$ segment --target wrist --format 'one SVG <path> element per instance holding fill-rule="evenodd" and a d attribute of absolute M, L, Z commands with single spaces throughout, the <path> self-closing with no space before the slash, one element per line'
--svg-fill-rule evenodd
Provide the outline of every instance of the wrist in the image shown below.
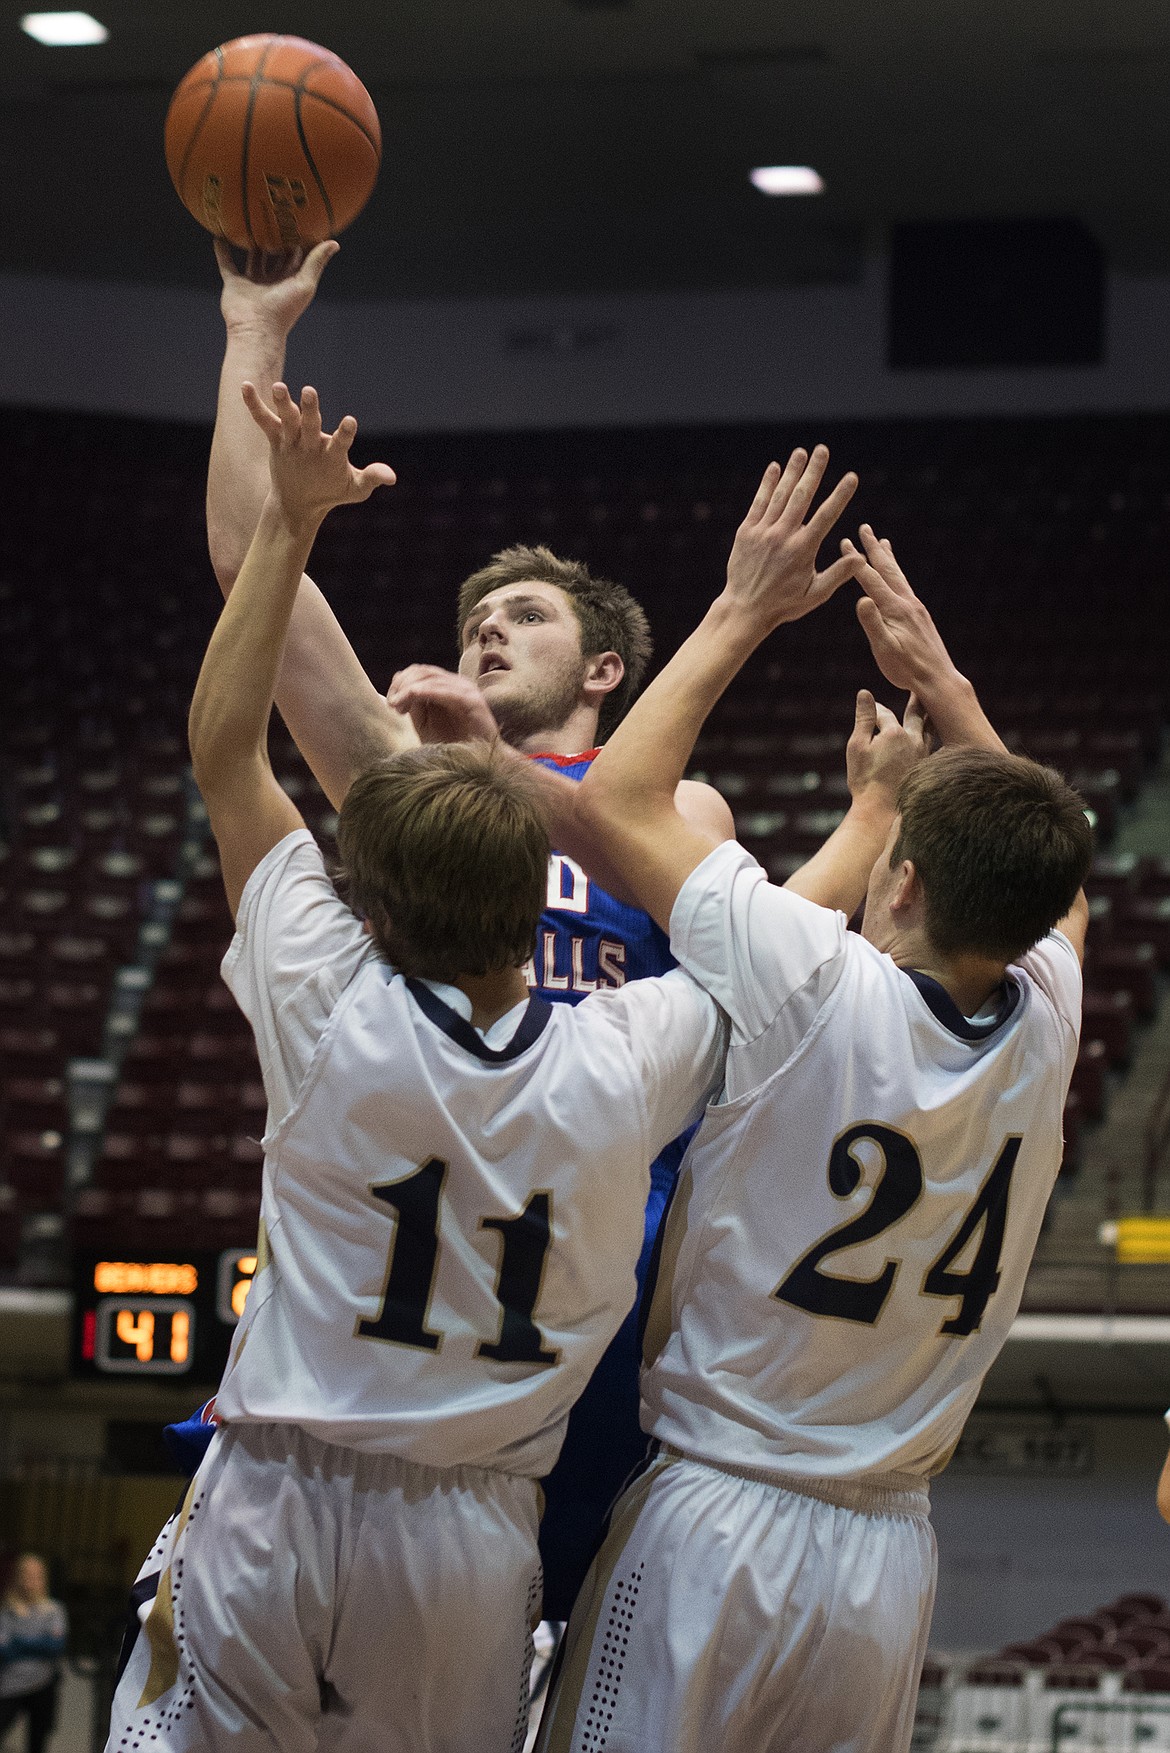
<path fill-rule="evenodd" d="M 315 508 L 309 509 L 288 504 L 275 487 L 270 487 L 262 509 L 260 523 L 268 537 L 288 548 L 303 549 L 306 560 L 326 512 Z"/>
<path fill-rule="evenodd" d="M 888 782 L 878 779 L 864 782 L 851 795 L 849 815 L 854 822 L 883 842 L 897 811 L 897 787 L 892 787 Z"/>
<path fill-rule="evenodd" d="M 946 702 L 959 702 L 966 705 L 976 697 L 973 686 L 948 657 L 944 662 L 932 666 L 924 665 L 911 676 L 911 689 L 928 712 L 933 713 L 936 706 Z"/>
<path fill-rule="evenodd" d="M 227 341 L 232 346 L 246 346 L 257 352 L 262 359 L 275 365 L 277 377 L 283 368 L 285 350 L 291 328 L 282 317 L 261 311 L 247 310 L 239 312 L 223 312 Z"/>
<path fill-rule="evenodd" d="M 726 589 L 713 601 L 704 621 L 709 630 L 744 648 L 745 655 L 749 654 L 780 624 L 773 613 L 765 613 L 758 607 L 749 605 L 738 599 Z"/>

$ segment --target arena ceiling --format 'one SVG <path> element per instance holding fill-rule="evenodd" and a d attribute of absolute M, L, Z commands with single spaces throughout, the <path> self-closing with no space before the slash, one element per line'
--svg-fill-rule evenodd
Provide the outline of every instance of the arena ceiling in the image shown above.
<path fill-rule="evenodd" d="M 47 50 L 19 32 L 21 6 L 0 0 L 1 269 L 205 285 L 212 267 L 203 235 L 176 200 L 163 163 L 161 136 L 170 90 L 190 65 L 213 44 L 252 30 L 279 30 L 319 39 L 345 57 L 369 86 L 382 116 L 385 152 L 381 183 L 329 279 L 334 296 L 419 296 L 775 285 L 852 279 L 891 221 L 915 218 L 1071 213 L 1086 221 L 1122 269 L 1170 271 L 1170 12 L 1164 0 L 822 0 L 818 7 L 760 0 L 331 0 L 326 8 L 295 0 L 249 7 L 192 0 L 93 0 L 90 8 L 112 32 L 101 47 Z M 768 200 L 748 185 L 750 167 L 780 161 L 815 165 L 828 186 L 822 197 Z"/>

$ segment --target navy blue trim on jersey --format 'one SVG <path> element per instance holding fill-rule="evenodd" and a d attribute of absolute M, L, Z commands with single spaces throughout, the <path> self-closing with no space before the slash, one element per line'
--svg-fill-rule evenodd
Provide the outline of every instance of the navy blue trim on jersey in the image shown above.
<path fill-rule="evenodd" d="M 430 1021 L 459 1046 L 489 1065 L 503 1063 L 519 1057 L 540 1037 L 552 1017 L 552 1006 L 539 997 L 529 997 L 525 1014 L 512 1038 L 506 1046 L 500 1049 L 489 1048 L 470 1023 L 442 1001 L 421 981 L 407 977 L 405 983 L 412 997 Z"/>
<path fill-rule="evenodd" d="M 1020 987 L 1014 980 L 1004 979 L 996 995 L 996 1015 L 986 1022 L 975 1022 L 963 1015 L 951 996 L 941 984 L 932 977 L 914 969 L 902 969 L 913 983 L 936 1018 L 947 1030 L 959 1038 L 971 1042 L 983 1041 L 1000 1029 L 1016 1010 L 1021 994 Z"/>

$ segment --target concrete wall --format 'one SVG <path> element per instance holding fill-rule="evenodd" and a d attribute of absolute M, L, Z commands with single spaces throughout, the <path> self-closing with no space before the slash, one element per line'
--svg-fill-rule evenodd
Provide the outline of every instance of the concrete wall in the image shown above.
<path fill-rule="evenodd" d="M 1098 369 L 891 373 L 884 363 L 886 262 L 875 256 L 858 285 L 714 293 L 651 294 L 569 299 L 320 302 L 301 323 L 288 368 L 294 383 L 308 375 L 327 395 L 327 408 L 348 409 L 374 429 L 423 432 L 783 419 L 1147 410 L 1170 408 L 1170 279 L 1111 275 L 1106 358 Z M 221 340 L 215 272 L 209 253 L 207 291 L 0 275 L 0 405 L 117 411 L 195 422 L 211 418 Z"/>
<path fill-rule="evenodd" d="M 1123 1593 L 1141 1591 L 1170 1596 L 1170 1528 L 1160 1520 L 1153 1500 L 1156 1483 L 1167 1449 L 1167 1428 L 1160 1418 L 1082 1417 L 1072 1413 L 1072 1425 L 1087 1434 L 1092 1455 L 1090 1470 L 1077 1477 L 979 1477 L 948 1471 L 933 1483 L 932 1512 L 939 1548 L 939 1584 L 931 1638 L 932 1648 L 948 1651 L 994 1651 L 1006 1642 L 1037 1637 L 1065 1616 L 1089 1613 Z"/>

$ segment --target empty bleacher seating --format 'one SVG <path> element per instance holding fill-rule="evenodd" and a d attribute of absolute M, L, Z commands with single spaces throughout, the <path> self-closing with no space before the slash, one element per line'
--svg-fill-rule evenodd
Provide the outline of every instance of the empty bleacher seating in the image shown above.
<path fill-rule="evenodd" d="M 217 972 L 232 930 L 212 850 L 195 857 L 184 736 L 189 695 L 219 600 L 206 557 L 203 504 L 207 433 L 123 421 L 31 414 L 0 445 L 9 495 L 0 548 L 0 1272 L 12 1270 L 20 1219 L 61 1206 L 69 1128 L 67 1065 L 79 1057 L 125 1053 L 90 1184 L 77 1191 L 71 1215 L 78 1239 L 139 1233 L 245 1237 L 255 1209 L 264 1108 L 250 1036 Z M 1083 1128 L 1098 1123 L 1160 999 L 1170 959 L 1170 860 L 1119 855 L 1110 849 L 1160 750 L 1170 634 L 1160 592 L 1170 516 L 1170 466 L 1159 421 L 1140 418 L 861 425 L 827 433 L 841 467 L 857 467 L 863 486 L 849 517 L 887 532 L 1009 744 L 1061 767 L 1081 788 L 1098 824 L 1085 1030 L 1067 1120 L 1066 1167 L 1074 1172 Z M 399 486 L 325 524 L 313 568 L 379 686 L 406 661 L 451 661 L 455 590 L 462 577 L 507 543 L 541 541 L 629 584 L 647 606 L 660 653 L 669 653 L 719 587 L 732 540 L 767 458 L 808 433 L 742 430 L 390 439 L 371 447 L 395 461 Z M 759 652 L 710 719 L 693 760 L 729 797 L 744 841 L 781 881 L 831 832 L 848 802 L 842 767 L 856 688 L 875 676 L 846 592 Z M 327 839 L 336 820 L 277 723 L 272 758 L 314 829 Z M 139 958 L 146 970 L 140 1005 L 110 1033 L 118 969 Z M 159 885 L 174 879 L 182 888 L 152 940 Z"/>

